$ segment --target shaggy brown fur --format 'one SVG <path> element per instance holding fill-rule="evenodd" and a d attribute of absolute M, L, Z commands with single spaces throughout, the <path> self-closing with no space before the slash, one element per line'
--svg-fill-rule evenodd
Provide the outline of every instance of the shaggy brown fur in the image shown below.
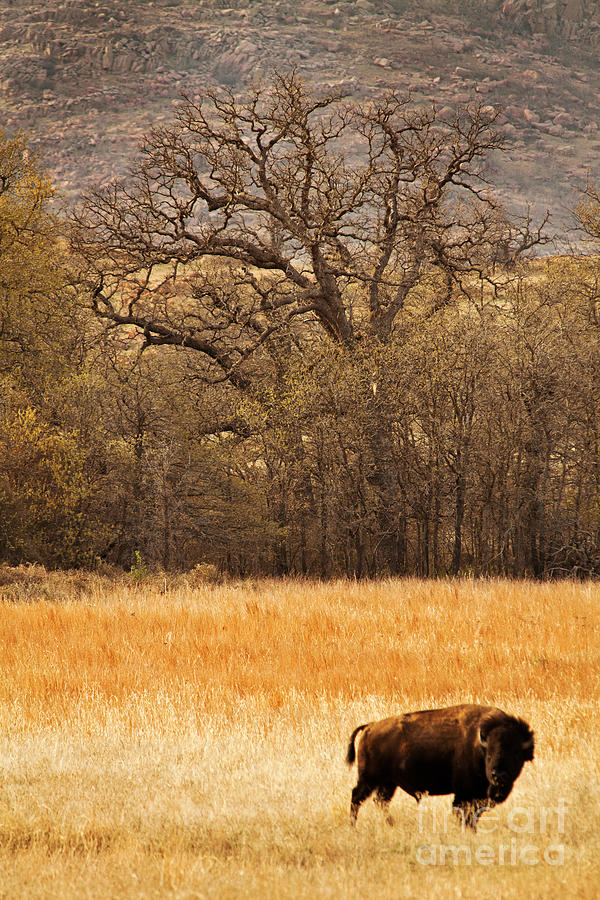
<path fill-rule="evenodd" d="M 360 805 L 375 791 L 377 801 L 386 813 L 387 821 L 392 822 L 388 807 L 397 786 L 419 800 L 425 794 L 435 795 L 454 794 L 453 808 L 467 826 L 475 829 L 482 810 L 502 802 L 508 797 L 525 761 L 533 759 L 534 735 L 526 722 L 494 707 L 464 704 L 459 706 L 410 713 L 358 726 L 351 735 L 346 760 L 350 766 L 358 758 L 358 783 L 352 792 L 351 821 L 355 821 Z M 354 741 L 359 732 L 363 732 L 356 754 Z"/>

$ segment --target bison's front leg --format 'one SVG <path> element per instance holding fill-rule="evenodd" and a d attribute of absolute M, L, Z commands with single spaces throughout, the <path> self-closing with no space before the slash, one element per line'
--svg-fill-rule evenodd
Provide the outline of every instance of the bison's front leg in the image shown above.
<path fill-rule="evenodd" d="M 469 828 L 476 832 L 478 822 L 480 817 L 485 810 L 492 808 L 495 804 L 490 799 L 473 799 L 465 800 L 455 796 L 453 803 L 453 812 L 459 819 L 463 829 Z"/>

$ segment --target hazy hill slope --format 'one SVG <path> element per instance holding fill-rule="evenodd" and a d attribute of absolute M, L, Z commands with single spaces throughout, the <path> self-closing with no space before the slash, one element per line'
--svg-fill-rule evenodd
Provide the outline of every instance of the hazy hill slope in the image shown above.
<path fill-rule="evenodd" d="M 0 124 L 9 134 L 20 128 L 27 130 L 64 195 L 71 198 L 92 182 L 123 172 L 140 138 L 152 123 L 167 119 L 182 91 L 193 95 L 214 80 L 239 88 L 273 68 L 296 68 L 315 85 L 343 85 L 353 96 L 366 96 L 389 87 L 410 88 L 416 100 L 434 100 L 442 107 L 476 98 L 506 108 L 502 122 L 511 151 L 498 162 L 493 176 L 511 208 L 522 208 L 525 199 L 557 211 L 572 204 L 588 177 L 600 180 L 600 8 L 596 0 L 391 0 L 280 0 L 276 2 L 177 0 L 128 0 L 127 4 L 113 0 L 39 0 L 33 10 L 28 0 L 7 0 L 0 6 Z"/>

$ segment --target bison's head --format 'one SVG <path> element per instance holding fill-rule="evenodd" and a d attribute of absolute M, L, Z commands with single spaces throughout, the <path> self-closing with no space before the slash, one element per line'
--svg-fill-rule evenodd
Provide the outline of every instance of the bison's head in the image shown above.
<path fill-rule="evenodd" d="M 481 722 L 479 730 L 479 741 L 485 753 L 485 768 L 489 786 L 488 793 L 490 799 L 497 803 L 504 801 L 508 796 L 516 779 L 520 773 L 524 763 L 533 759 L 534 747 L 534 734 L 524 720 L 498 713 L 492 713 Z"/>

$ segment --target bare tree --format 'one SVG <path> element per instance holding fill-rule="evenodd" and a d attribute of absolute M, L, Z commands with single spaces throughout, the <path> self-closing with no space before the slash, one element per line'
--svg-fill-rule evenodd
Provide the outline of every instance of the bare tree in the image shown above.
<path fill-rule="evenodd" d="M 243 389 L 251 376 L 246 363 L 274 332 L 300 320 L 348 347 L 366 333 L 387 340 L 411 290 L 434 271 L 444 271 L 448 286 L 475 271 L 488 278 L 501 241 L 508 260 L 537 244 L 542 234 L 528 222 L 509 224 L 483 175 L 483 162 L 502 143 L 494 130 L 494 117 L 478 106 L 466 107 L 447 120 L 433 108 L 418 108 L 394 92 L 371 104 L 355 104 L 336 95 L 313 97 L 295 74 L 277 76 L 271 88 L 256 88 L 242 103 L 230 92 L 209 91 L 201 100 L 185 99 L 172 125 L 154 130 L 144 142 L 140 158 L 126 180 L 90 194 L 74 217 L 73 244 L 84 264 L 82 273 L 96 313 L 109 324 L 137 329 L 146 345 L 179 345 L 200 353 L 211 376 Z M 436 302 L 447 303 L 452 291 L 440 291 Z"/>
<path fill-rule="evenodd" d="M 420 507 L 423 572 L 442 569 L 442 490 L 455 497 L 453 571 L 461 566 L 471 419 L 459 425 L 451 456 L 423 459 L 427 491 L 414 491 L 398 432 L 412 433 L 403 420 L 399 385 L 411 379 L 384 372 L 387 351 L 398 347 L 411 329 L 425 330 L 459 299 L 494 294 L 506 280 L 511 264 L 543 242 L 543 226 L 507 218 L 486 177 L 487 160 L 502 147 L 490 109 L 472 104 L 446 117 L 393 92 L 366 104 L 333 94 L 314 97 L 295 73 L 276 76 L 271 86 L 255 88 L 241 101 L 230 91 L 209 90 L 201 99 L 185 98 L 170 125 L 150 132 L 127 179 L 90 193 L 72 217 L 71 242 L 78 264 L 78 277 L 97 317 L 111 330 L 125 337 L 134 350 L 169 347 L 188 360 L 188 373 L 197 383 L 221 385 L 223 402 L 210 422 L 198 422 L 198 432 L 220 434 L 229 431 L 262 446 L 261 469 L 247 470 L 243 479 L 269 482 L 265 494 L 277 541 L 272 553 L 277 572 L 315 568 L 325 574 L 344 566 L 347 572 L 404 571 L 408 563 L 408 517 L 410 509 Z M 346 360 L 339 368 L 356 399 L 309 391 L 317 406 L 289 416 L 289 379 L 312 367 L 335 379 L 336 366 L 327 374 L 327 357 Z M 254 422 L 233 400 L 243 396 L 263 406 Z M 445 487 L 441 462 L 452 469 L 453 488 Z M 341 535 L 344 559 L 331 547 Z"/>

